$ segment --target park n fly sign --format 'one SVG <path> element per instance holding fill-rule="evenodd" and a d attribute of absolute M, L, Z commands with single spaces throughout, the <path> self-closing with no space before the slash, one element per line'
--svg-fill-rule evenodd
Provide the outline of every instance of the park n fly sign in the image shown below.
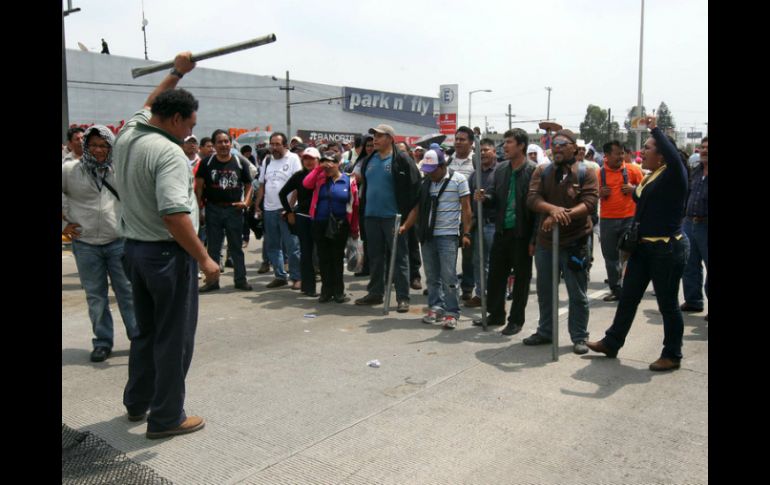
<path fill-rule="evenodd" d="M 439 99 L 428 97 L 388 92 L 367 90 L 349 87 L 343 87 L 343 96 L 345 97 L 344 110 L 368 115 L 375 118 L 395 120 L 407 123 L 433 128 L 437 128 L 436 114 L 438 110 Z"/>

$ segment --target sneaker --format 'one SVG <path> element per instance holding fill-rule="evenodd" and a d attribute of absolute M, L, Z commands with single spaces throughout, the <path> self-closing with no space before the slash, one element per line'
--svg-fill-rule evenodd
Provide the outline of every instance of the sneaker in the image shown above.
<path fill-rule="evenodd" d="M 364 306 L 369 305 L 373 305 L 382 304 L 384 300 L 383 301 L 383 296 L 377 296 L 369 294 L 359 299 L 355 300 L 355 305 Z"/>
<path fill-rule="evenodd" d="M 397 312 L 400 313 L 405 313 L 409 311 L 410 306 L 408 301 L 404 300 L 403 301 L 399 301 L 397 305 Z"/>
<path fill-rule="evenodd" d="M 474 296 L 469 300 L 464 303 L 465 308 L 471 308 L 480 307 L 482 304 L 481 298 L 478 296 Z"/>
<path fill-rule="evenodd" d="M 103 362 L 111 353 L 111 349 L 101 346 L 94 349 L 90 355 L 90 362 Z"/>
<path fill-rule="evenodd" d="M 495 318 L 488 314 L 487 321 L 487 326 L 501 326 L 505 324 L 505 320 L 504 316 L 500 318 Z M 481 318 L 472 320 L 472 326 L 483 326 L 483 320 Z"/>
<path fill-rule="evenodd" d="M 214 281 L 216 282 L 206 284 L 202 287 L 200 287 L 199 292 L 200 293 L 205 293 L 217 290 L 221 289 L 220 288 L 219 281 Z"/>
<path fill-rule="evenodd" d="M 287 280 L 279 278 L 275 278 L 274 280 L 266 285 L 266 288 L 276 288 L 288 285 L 289 284 Z"/>
<path fill-rule="evenodd" d="M 415 290 L 422 290 L 421 279 L 419 278 L 414 278 L 411 282 L 410 287 Z"/>
<path fill-rule="evenodd" d="M 457 325 L 457 320 L 454 316 L 448 315 L 443 318 L 444 319 L 442 323 L 442 328 L 447 329 L 455 329 Z"/>
<path fill-rule="evenodd" d="M 587 345 L 585 340 L 581 340 L 579 341 L 574 343 L 573 346 L 573 351 L 575 354 L 582 355 L 587 353 L 589 349 Z"/>
<path fill-rule="evenodd" d="M 190 416 L 185 419 L 185 421 L 177 427 L 169 430 L 153 432 L 147 431 L 145 436 L 149 439 L 157 439 L 195 432 L 201 429 L 205 426 L 205 422 L 202 417 L 194 416 Z"/>
<path fill-rule="evenodd" d="M 537 345 L 542 345 L 551 343 L 553 341 L 549 338 L 547 338 L 536 333 L 528 337 L 523 339 L 523 344 L 532 346 Z"/>
<path fill-rule="evenodd" d="M 249 284 L 246 282 L 240 282 L 242 283 L 237 283 L 233 286 L 237 289 L 245 291 L 252 291 L 253 287 Z"/>
<path fill-rule="evenodd" d="M 439 316 L 435 311 L 431 310 L 429 310 L 427 314 L 422 318 L 422 322 L 428 324 L 435 324 L 439 317 Z"/>
<path fill-rule="evenodd" d="M 263 262 L 257 271 L 259 274 L 263 274 L 267 273 L 271 271 L 271 268 L 269 262 Z"/>

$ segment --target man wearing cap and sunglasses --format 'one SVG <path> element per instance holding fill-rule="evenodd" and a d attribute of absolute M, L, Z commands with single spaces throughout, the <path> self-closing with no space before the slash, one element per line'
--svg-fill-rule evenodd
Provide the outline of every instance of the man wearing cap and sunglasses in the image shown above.
<path fill-rule="evenodd" d="M 409 287 L 408 240 L 405 234 L 398 235 L 396 248 L 392 247 L 396 213 L 405 218 L 417 204 L 420 181 L 419 172 L 413 160 L 406 154 L 397 150 L 394 141 L 395 132 L 391 126 L 382 124 L 368 131 L 374 136 L 374 152 L 361 163 L 362 188 L 361 203 L 365 205 L 365 216 L 364 221 L 368 244 L 368 254 L 370 258 L 370 280 L 367 286 L 367 295 L 355 301 L 355 305 L 374 305 L 383 303 L 386 277 L 386 259 L 391 251 L 396 250 L 394 279 L 398 304 L 397 312 L 404 313 L 409 311 Z"/>
<path fill-rule="evenodd" d="M 576 137 L 572 131 L 565 129 L 557 131 L 552 144 L 554 163 L 537 167 L 530 182 L 527 204 L 530 209 L 544 215 L 538 235 L 535 259 L 537 275 L 537 289 L 540 317 L 537 332 L 523 340 L 524 345 L 543 345 L 551 342 L 553 320 L 552 309 L 553 288 L 552 281 L 552 229 L 555 223 L 560 225 L 559 250 L 559 264 L 565 280 L 569 297 L 568 329 L 573 343 L 573 351 L 577 354 L 587 353 L 589 307 L 587 295 L 588 271 L 590 264 L 588 238 L 592 231 L 591 215 L 598 202 L 598 179 L 595 171 L 588 169 L 580 162 L 576 163 Z"/>

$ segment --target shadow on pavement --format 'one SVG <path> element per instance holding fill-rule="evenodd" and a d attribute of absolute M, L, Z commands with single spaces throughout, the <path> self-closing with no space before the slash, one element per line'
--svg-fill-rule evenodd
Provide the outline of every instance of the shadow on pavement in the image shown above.
<path fill-rule="evenodd" d="M 95 368 L 100 370 L 104 370 L 111 367 L 122 366 L 127 366 L 127 360 L 124 362 L 115 362 L 116 358 L 123 357 L 127 359 L 129 355 L 129 349 L 113 351 L 108 359 L 102 362 L 90 362 L 90 350 L 69 348 L 62 350 L 62 365 L 75 365 Z"/>
<path fill-rule="evenodd" d="M 577 370 L 571 377 L 576 380 L 596 384 L 597 390 L 592 393 L 582 392 L 561 388 L 563 394 L 580 397 L 599 399 L 607 398 L 626 385 L 650 383 L 654 375 L 658 375 L 645 368 L 642 369 L 625 365 L 617 358 L 608 358 L 597 355 L 588 355 L 581 358 L 589 361 L 589 365 Z"/>

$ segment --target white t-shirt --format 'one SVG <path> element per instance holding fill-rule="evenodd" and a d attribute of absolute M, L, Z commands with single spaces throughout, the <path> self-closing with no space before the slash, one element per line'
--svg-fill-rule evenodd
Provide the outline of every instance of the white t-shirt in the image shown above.
<path fill-rule="evenodd" d="M 302 170 L 302 164 L 299 158 L 296 154 L 287 151 L 284 158 L 271 160 L 266 169 L 261 171 L 259 182 L 265 187 L 264 204 L 264 209 L 268 211 L 281 210 L 283 207 L 278 196 L 280 191 L 292 175 L 298 171 Z"/>
<path fill-rule="evenodd" d="M 454 155 L 452 161 L 448 164 L 448 168 L 450 168 L 454 171 L 460 173 L 466 177 L 466 179 L 474 172 L 473 157 L 473 151 L 471 151 L 467 158 L 461 159 Z"/>

